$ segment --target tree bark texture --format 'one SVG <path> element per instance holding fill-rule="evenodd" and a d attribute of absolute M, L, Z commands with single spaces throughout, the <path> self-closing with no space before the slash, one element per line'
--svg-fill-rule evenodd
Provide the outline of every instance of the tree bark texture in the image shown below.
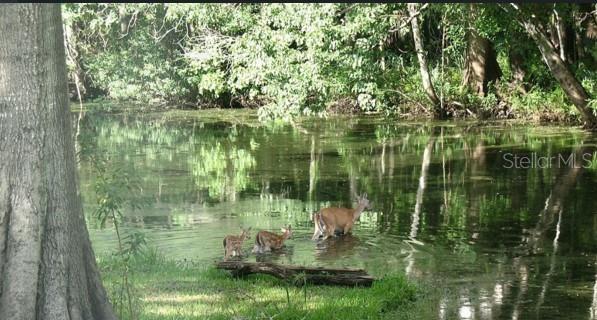
<path fill-rule="evenodd" d="M 74 148 L 68 104 L 65 56 L 60 4 L 1 4 L 0 9 L 0 100 L 0 319 L 116 319 L 100 279 L 83 214 L 76 173 Z"/>
<path fill-rule="evenodd" d="M 286 266 L 274 263 L 269 263 L 259 262 L 255 263 L 238 261 L 224 261 L 217 263 L 217 268 L 232 271 L 234 276 L 242 276 L 255 273 L 259 273 L 271 275 L 280 279 L 296 281 L 294 282 L 299 285 L 305 283 L 331 285 L 358 286 L 370 287 L 375 279 L 375 278 L 367 274 L 366 270 L 358 269 L 339 269 L 316 267 L 290 266 Z"/>
<path fill-rule="evenodd" d="M 411 25 L 414 43 L 420 68 L 420 72 L 424 89 L 428 97 L 433 104 L 436 110 L 439 108 L 440 102 L 439 98 L 437 96 L 432 83 L 428 68 L 426 56 L 426 52 L 424 49 L 421 33 L 419 28 L 418 13 L 420 5 L 417 3 L 408 3 L 408 9 L 411 20 Z"/>

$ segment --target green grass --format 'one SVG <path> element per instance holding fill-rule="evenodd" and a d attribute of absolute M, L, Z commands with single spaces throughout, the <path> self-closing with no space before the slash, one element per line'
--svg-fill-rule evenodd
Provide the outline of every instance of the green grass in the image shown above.
<path fill-rule="evenodd" d="M 130 272 L 129 280 L 132 284 L 135 308 L 138 319 L 392 319 L 402 319 L 425 318 L 424 295 L 423 290 L 401 274 L 389 275 L 375 282 L 371 288 L 351 288 L 331 286 L 315 286 L 295 287 L 275 278 L 264 275 L 253 275 L 240 279 L 231 277 L 227 272 L 216 269 L 212 266 L 185 261 L 170 261 L 155 253 L 132 259 L 129 264 Z M 98 259 L 105 287 L 116 309 L 121 302 L 116 298 L 122 269 L 118 259 L 111 257 L 100 257 Z M 123 319 L 131 318 L 124 314 Z"/>

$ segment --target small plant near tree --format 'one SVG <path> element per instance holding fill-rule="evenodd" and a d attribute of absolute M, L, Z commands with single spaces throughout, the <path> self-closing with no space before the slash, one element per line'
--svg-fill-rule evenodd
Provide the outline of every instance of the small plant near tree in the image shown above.
<path fill-rule="evenodd" d="M 117 251 L 114 255 L 114 268 L 120 272 L 120 280 L 116 284 L 111 296 L 113 306 L 120 319 L 138 319 L 138 305 L 135 300 L 135 289 L 131 279 L 131 260 L 145 250 L 147 242 L 144 233 L 140 232 L 123 233 L 121 226 L 123 217 L 123 210 L 127 205 L 134 209 L 142 208 L 142 203 L 132 200 L 134 197 L 123 197 L 123 195 L 139 192 L 140 186 L 136 177 L 118 167 L 113 168 L 109 160 L 96 157 L 92 157 L 91 162 L 96 174 L 94 186 L 97 207 L 94 213 L 95 218 L 99 221 L 102 229 L 109 220 L 113 225 L 116 235 L 118 246 Z"/>

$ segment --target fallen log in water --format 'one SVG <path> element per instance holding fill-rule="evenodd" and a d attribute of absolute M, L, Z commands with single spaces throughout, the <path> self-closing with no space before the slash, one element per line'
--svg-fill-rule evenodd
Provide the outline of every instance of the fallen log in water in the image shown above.
<path fill-rule="evenodd" d="M 290 266 L 273 263 L 257 262 L 227 261 L 223 261 L 216 264 L 217 268 L 231 271 L 233 276 L 242 276 L 250 274 L 259 273 L 271 275 L 280 279 L 293 281 L 295 284 L 300 285 L 304 283 L 332 285 L 357 286 L 370 287 L 375 279 L 362 269 L 343 269 L 316 267 Z"/>

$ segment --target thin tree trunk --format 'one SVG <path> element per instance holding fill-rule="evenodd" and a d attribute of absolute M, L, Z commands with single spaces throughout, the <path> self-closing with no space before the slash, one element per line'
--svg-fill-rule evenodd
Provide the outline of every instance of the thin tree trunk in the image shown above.
<path fill-rule="evenodd" d="M 317 182 L 318 174 L 318 164 L 319 160 L 315 153 L 316 149 L 315 133 L 311 137 L 311 150 L 310 155 L 309 178 L 309 198 L 312 198 L 315 191 Z"/>
<path fill-rule="evenodd" d="M 559 49 L 560 57 L 562 61 L 566 62 L 566 35 L 565 33 L 566 27 L 559 14 L 555 8 L 554 7 L 553 13 L 554 11 L 554 25 L 557 37 L 557 44 Z"/>
<path fill-rule="evenodd" d="M 121 35 L 125 35 L 128 34 L 129 28 L 130 17 L 127 13 L 126 11 L 125 4 L 119 4 L 118 7 L 118 15 Z"/>
<path fill-rule="evenodd" d="M 446 26 L 445 22 L 446 14 L 444 11 L 444 15 L 442 17 L 441 23 L 442 27 L 441 50 L 441 68 L 440 66 L 441 73 L 440 82 L 441 80 L 440 93 L 440 110 L 445 110 L 444 103 L 444 85 L 445 81 L 444 77 L 445 55 L 445 50 L 446 30 Z"/>
<path fill-rule="evenodd" d="M 545 32 L 541 30 L 540 26 L 527 19 L 522 18 L 521 23 L 526 31 L 536 43 L 544 59 L 550 70 L 570 100 L 575 105 L 585 121 L 585 126 L 589 128 L 597 128 L 597 119 L 588 105 L 589 96 L 575 76 L 570 70 L 565 62 L 561 58 L 559 53 L 550 41 Z"/>
<path fill-rule="evenodd" d="M 581 29 L 581 24 L 577 21 L 579 21 L 579 18 L 575 14 L 574 21 L 575 19 L 574 39 L 575 55 L 574 53 L 575 61 L 582 61 L 584 58 L 585 54 L 584 49 L 582 32 L 578 31 Z"/>
<path fill-rule="evenodd" d="M 83 114 L 82 92 L 81 88 L 85 89 L 84 88 L 81 78 L 82 71 L 80 67 L 79 62 L 77 58 L 75 58 L 79 56 L 73 47 L 74 47 L 74 41 L 72 45 L 68 44 L 73 40 L 69 38 L 69 35 L 71 38 L 73 33 L 68 31 L 66 28 L 64 33 L 65 41 L 65 51 L 67 57 L 74 66 L 74 70 L 72 74 L 79 103 L 79 113 L 77 121 L 76 131 L 75 136 L 77 140 L 80 133 L 80 122 L 82 118 Z"/>
<path fill-rule="evenodd" d="M 74 148 L 68 104 L 65 57 L 60 4 L 2 4 L 0 8 L 0 98 L 0 319 L 115 319 L 100 278 L 84 220 L 76 173 Z"/>
<path fill-rule="evenodd" d="M 419 3 L 408 3 L 408 9 L 411 20 L 411 24 L 415 48 L 419 64 L 423 87 L 432 103 L 433 103 L 436 115 L 441 115 L 441 110 L 439 110 L 440 101 L 435 92 L 429 72 L 426 57 L 426 51 L 424 50 L 422 37 L 420 32 L 418 19 L 417 15 L 419 14 Z"/>

